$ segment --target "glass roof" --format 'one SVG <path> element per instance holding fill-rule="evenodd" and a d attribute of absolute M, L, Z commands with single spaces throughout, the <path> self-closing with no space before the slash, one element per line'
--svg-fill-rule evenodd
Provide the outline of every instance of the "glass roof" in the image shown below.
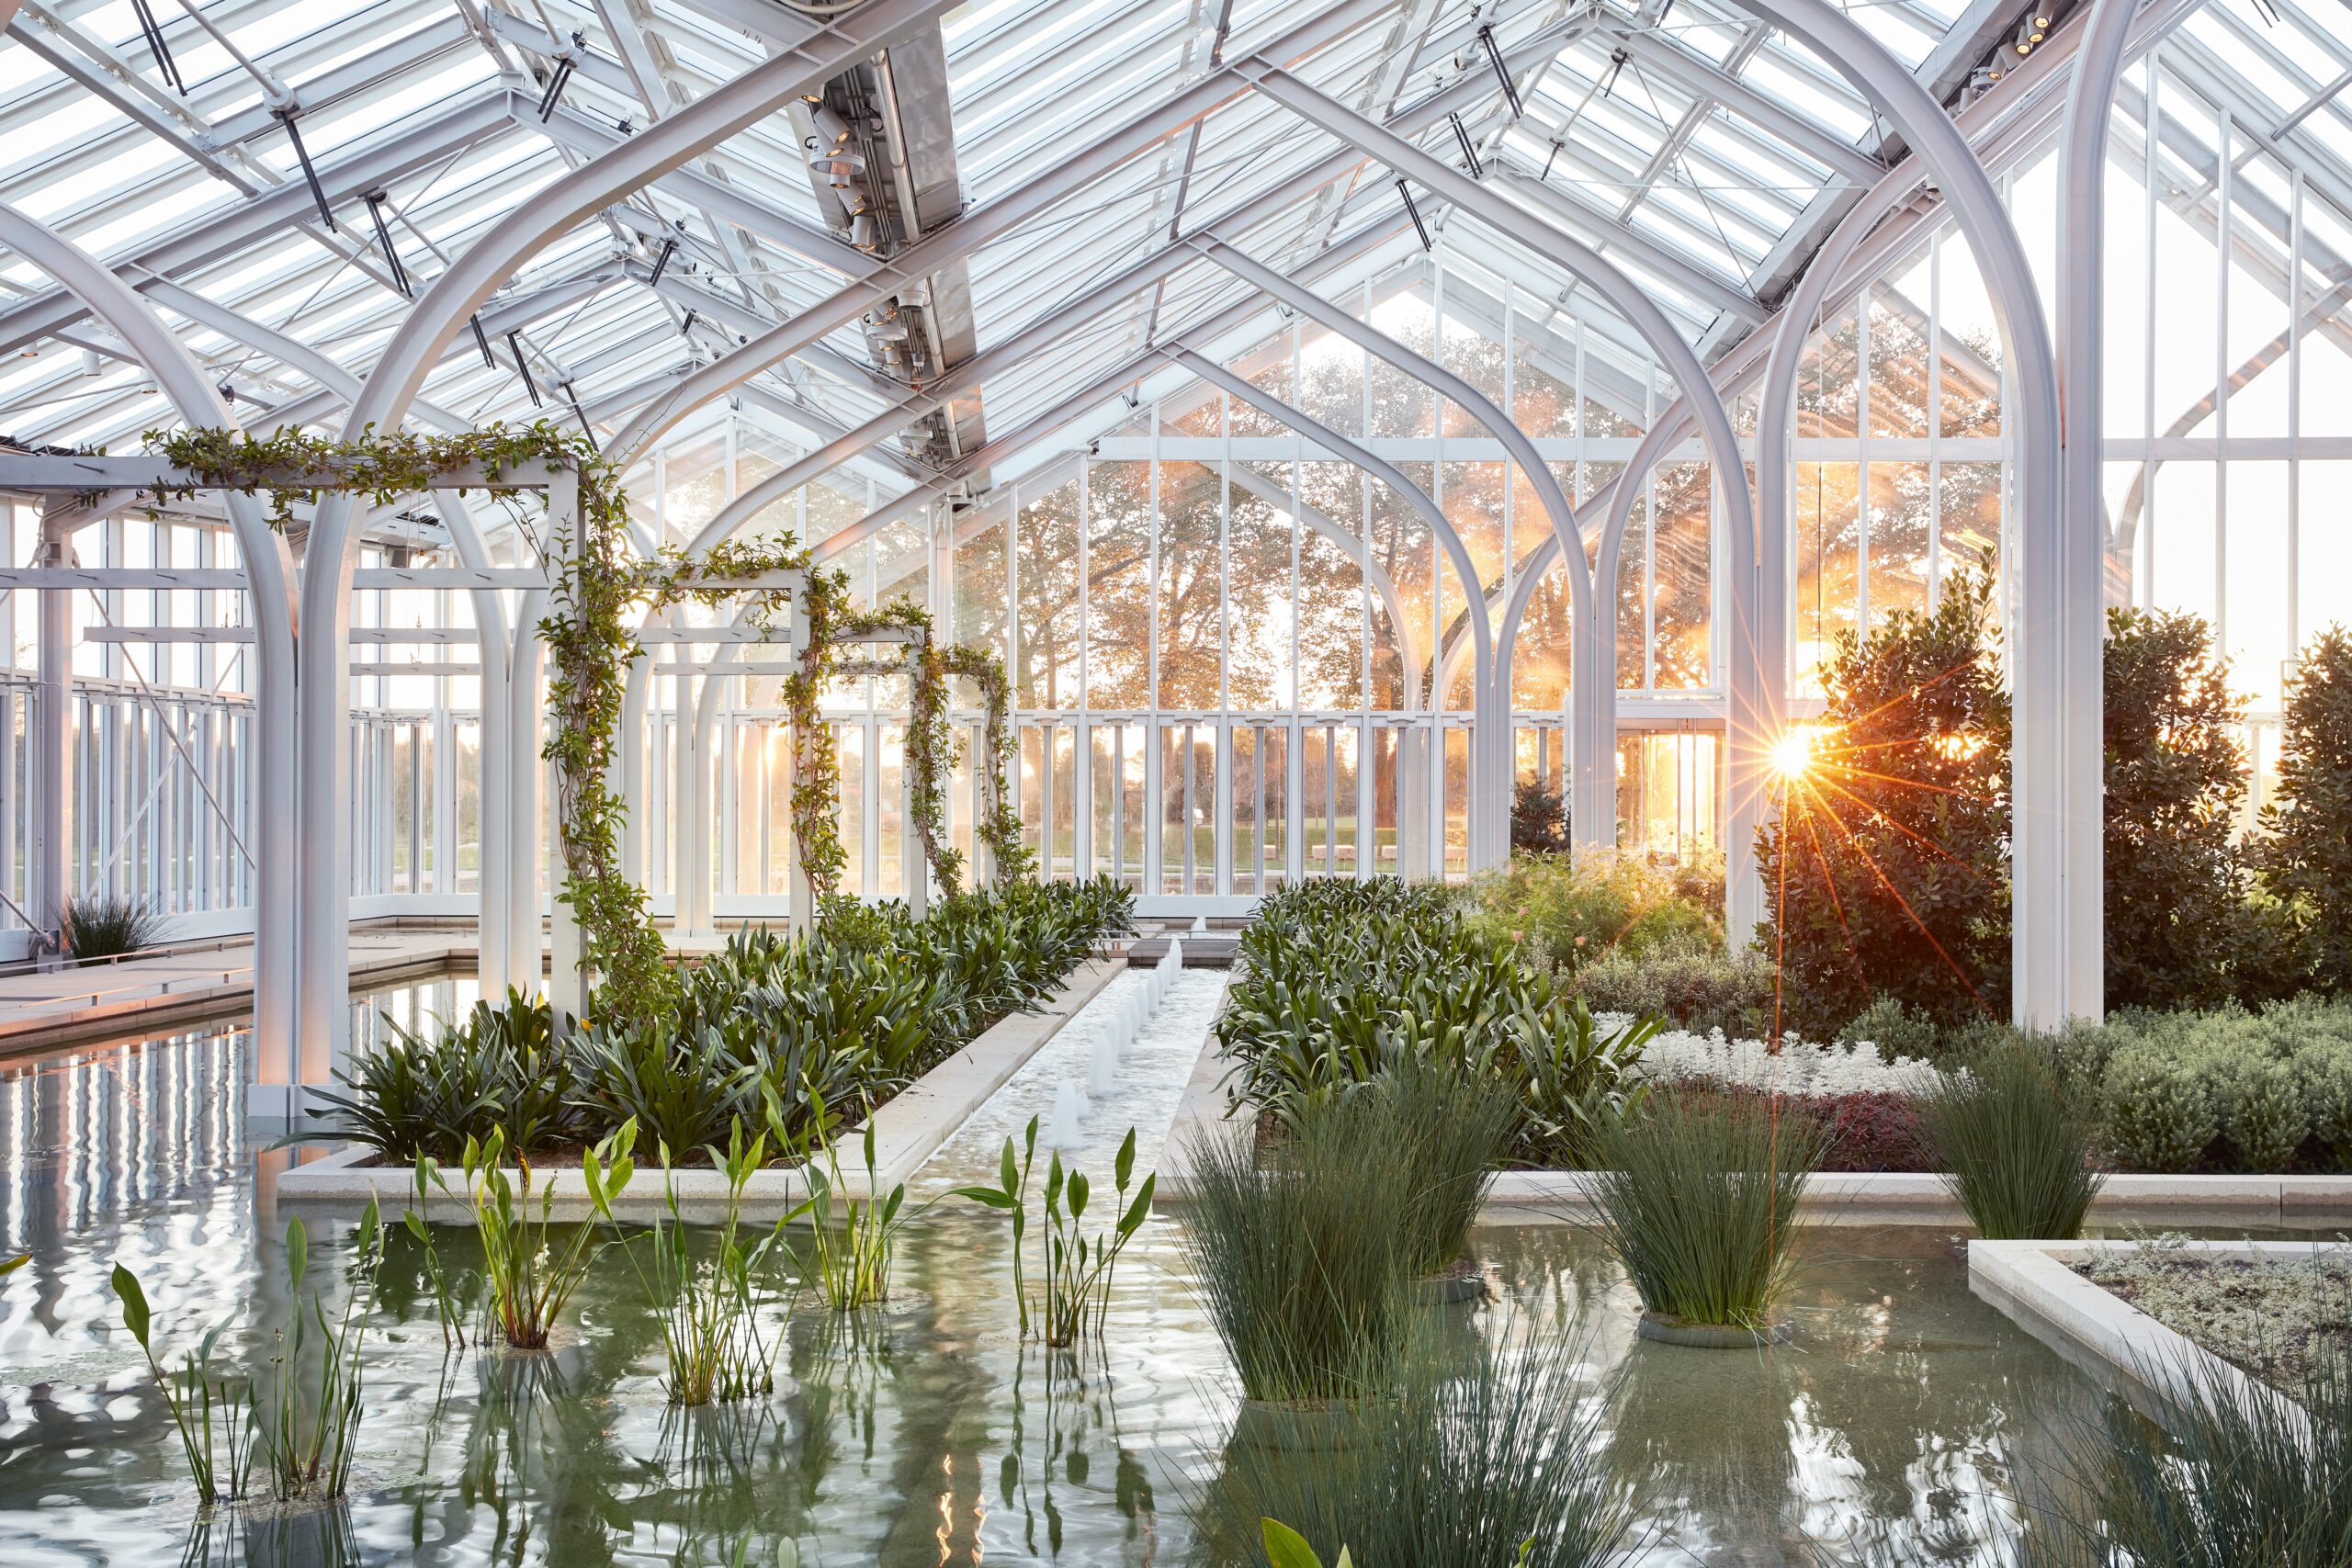
<path fill-rule="evenodd" d="M 1208 232 L 1337 299 L 1414 259 L 1421 223 L 1475 234 L 1493 283 L 1557 305 L 1646 361 L 1633 333 L 1536 252 L 1418 191 L 1408 209 L 1390 172 L 1238 84 L 1215 107 L 1125 158 L 1083 162 L 1106 133 L 1319 17 L 1337 19 L 1319 47 L 1284 63 L 1299 77 L 1551 221 L 1603 248 L 1709 355 L 1766 321 L 1787 281 L 1885 156 L 1880 125 L 1833 71 L 1724 0 L 1495 0 L 1476 10 L 1427 0 L 985 0 L 944 14 L 936 93 L 909 52 L 904 125 L 946 115 L 928 155 L 962 214 L 931 238 L 1052 180 L 1025 219 L 929 277 L 935 375 L 1046 322 L 1036 352 L 992 360 L 970 394 L 1000 478 L 1063 428 L 1076 398 L 1121 418 L 1114 394 L 1181 380 L 1152 350 L 1182 340 L 1215 353 L 1261 340 L 1280 321 L 1266 301 L 1211 261 L 1170 245 Z M 253 424 L 340 425 L 345 402 L 422 291 L 521 197 L 807 35 L 807 22 L 772 0 L 23 0 L 0 47 L 0 198 L 105 259 L 154 304 Z M 875 270 L 805 151 L 798 110 L 749 129 L 580 225 L 538 254 L 450 347 L 417 406 L 421 423 L 582 417 L 607 442 L 677 378 Z M 2352 114 L 2328 96 L 2352 64 L 2352 20 L 2324 0 L 2213 0 L 2191 11 L 2166 49 L 2202 66 L 2233 114 L 2277 135 L 2329 197 L 2352 189 Z M 0 254 L 0 431 L 21 442 L 125 449 L 173 415 L 143 371 L 27 262 Z M 910 373 L 856 321 L 737 388 L 746 416 L 802 450 L 866 422 L 908 396 Z M 1976 87 L 2034 9 L 2003 0 L 1872 0 L 1849 13 L 1950 102 Z M 970 447 L 880 440 L 842 472 L 844 486 L 989 476 Z M 1078 314 L 1071 302 L 1119 278 L 1136 282 Z"/>

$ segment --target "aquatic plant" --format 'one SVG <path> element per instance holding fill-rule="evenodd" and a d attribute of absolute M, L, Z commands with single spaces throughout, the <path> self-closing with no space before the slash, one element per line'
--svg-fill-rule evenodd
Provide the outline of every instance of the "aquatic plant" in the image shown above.
<path fill-rule="evenodd" d="M 519 1185 L 503 1168 L 506 1147 L 503 1133 L 494 1128 L 486 1140 L 469 1139 L 461 1159 L 466 1192 L 484 1256 L 484 1271 L 492 1309 L 507 1344 L 517 1348 L 544 1348 L 551 1325 L 584 1278 L 600 1245 L 594 1225 L 578 1225 L 560 1243 L 553 1231 L 553 1181 L 541 1188 L 536 1218 L 532 1212 L 534 1171 L 527 1158 L 517 1157 Z M 627 1124 L 582 1154 L 582 1175 L 593 1202 L 602 1208 L 627 1187 L 633 1174 L 634 1122 Z M 447 1185 L 435 1169 L 434 1179 L 446 1193 Z"/>
<path fill-rule="evenodd" d="M 1325 1568 L 1322 1560 L 1304 1536 L 1272 1517 L 1261 1517 L 1262 1545 L 1271 1568 Z M 1342 1544 L 1332 1568 L 1352 1568 L 1352 1558 L 1349 1548 Z M 1521 784 L 1522 793 L 1529 786 Z"/>
<path fill-rule="evenodd" d="M 1637 1493 L 1613 1470 L 1599 1438 L 1609 1415 L 1609 1400 L 1590 1388 L 1583 1338 L 1573 1331 L 1538 1330 L 1521 1345 L 1492 1348 L 1470 1372 L 1429 1353 L 1410 1354 L 1386 1396 L 1357 1404 L 1336 1450 L 1309 1463 L 1259 1464 L 1235 1476 L 1227 1497 L 1227 1519 L 1211 1522 L 1228 1540 L 1214 1561 L 1254 1562 L 1259 1546 L 1274 1568 L 1317 1562 L 1319 1552 L 1353 1553 L 1365 1564 L 1410 1564 L 1414 1568 L 1589 1568 L 1618 1561 L 1635 1529 Z"/>
<path fill-rule="evenodd" d="M 1384 1120 L 1357 1096 L 1302 1114 L 1268 1164 L 1260 1164 L 1253 1135 L 1204 1137 L 1191 1148 L 1192 1201 L 1186 1214 L 1185 1249 L 1199 1280 L 1206 1311 L 1235 1364 L 1245 1398 L 1265 1401 L 1311 1401 L 1354 1398 L 1385 1378 L 1403 1311 L 1400 1298 L 1412 1257 L 1395 1223 L 1414 1200 L 1413 1176 L 1405 1164 L 1368 1134 Z"/>
<path fill-rule="evenodd" d="M 70 958 L 82 961 L 125 955 L 166 941 L 166 923 L 147 901 L 93 894 L 77 897 L 69 895 L 59 907 L 58 919 L 62 947 Z"/>
<path fill-rule="evenodd" d="M 111 1287 L 120 1302 L 124 1325 L 143 1353 L 175 1427 L 202 1506 L 243 1498 L 250 1472 L 255 1421 L 249 1382 L 216 1374 L 212 1357 L 225 1325 L 208 1330 L 179 1369 L 166 1372 L 151 1342 L 152 1311 L 140 1281 L 125 1264 L 118 1262 L 111 1272 Z"/>
<path fill-rule="evenodd" d="M 1085 1235 L 1082 1222 L 1093 1190 L 1088 1178 L 1077 1169 L 1065 1170 L 1058 1151 L 1051 1152 L 1043 1193 L 1045 1217 L 1044 1339 L 1050 1348 L 1069 1348 L 1089 1333 L 1101 1335 L 1119 1254 L 1149 1215 L 1157 1173 L 1146 1174 L 1132 1201 L 1127 1196 L 1135 1162 L 1136 1132 L 1130 1127 L 1114 1158 L 1113 1223 L 1092 1237 Z M 1013 1281 L 1022 1334 L 1029 1333 L 1030 1316 L 1021 1257 L 1027 1226 L 1027 1190 L 1040 1120 L 1031 1117 L 1018 1157 L 1013 1138 L 1007 1136 L 1001 1153 L 999 1186 L 956 1188 L 955 1194 L 1012 1214 Z"/>
<path fill-rule="evenodd" d="M 1821 1134 L 1801 1113 L 1759 1098 L 1698 1094 L 1670 1089 L 1652 1096 L 1641 1111 L 1603 1134 L 1594 1195 L 1601 1230 L 1651 1314 L 1689 1324 L 1764 1329 L 1788 1276 L 1802 1188 L 1821 1157 Z"/>
<path fill-rule="evenodd" d="M 2080 1235 L 2086 1213 L 2106 1180 L 2092 1168 L 2092 1124 L 2074 1106 L 2032 1045 L 2011 1039 L 1978 1055 L 1965 1070 L 1941 1075 L 1937 1087 L 1920 1100 L 1922 1121 L 1942 1165 L 1944 1185 L 1960 1201 L 1982 1235 L 1989 1239 L 2071 1239 Z"/>
<path fill-rule="evenodd" d="M 730 1126 L 727 1148 L 706 1151 L 729 1183 L 725 1212 L 705 1258 L 696 1258 L 689 1242 L 668 1145 L 658 1145 L 664 1176 L 665 1222 L 659 1214 L 642 1238 L 650 1243 L 642 1259 L 634 1238 L 623 1236 L 620 1244 L 662 1322 L 666 1359 L 665 1388 L 673 1403 L 689 1406 L 745 1398 L 771 1392 L 781 1337 L 764 1333 L 759 1319 L 764 1291 L 790 1215 L 780 1216 L 768 1233 L 747 1245 L 741 1232 L 742 1198 L 748 1179 L 766 1162 L 766 1134 L 755 1134 L 747 1145 L 740 1119 Z M 591 1187 L 597 1213 L 617 1231 L 620 1224 L 611 1207 L 612 1190 L 600 1183 Z"/>
<path fill-rule="evenodd" d="M 353 1279 L 339 1314 L 331 1320 L 320 1297 L 301 1293 L 309 1260 L 307 1233 L 299 1215 L 288 1222 L 285 1249 L 288 1292 L 295 1304 L 288 1329 L 279 1331 L 274 1379 L 267 1401 L 256 1401 L 259 1459 L 279 1502 L 300 1497 L 339 1498 L 345 1495 L 362 1410 L 363 1382 L 361 1358 L 368 1314 L 372 1308 L 383 1236 L 377 1205 L 372 1196 L 355 1230 Z"/>
<path fill-rule="evenodd" d="M 426 1215 L 429 1184 L 435 1163 L 421 1152 L 415 1158 L 413 1176 L 416 1207 L 403 1211 L 403 1225 L 419 1245 L 424 1263 L 427 1280 L 434 1296 L 437 1321 L 443 1333 L 445 1350 L 465 1348 L 466 1338 L 462 1309 L 439 1258 Z"/>
<path fill-rule="evenodd" d="M 2166 1389 L 2160 1424 L 2112 1395 L 2098 1417 L 2085 1417 L 2064 1438 L 2058 1485 L 2025 1540 L 2027 1562 L 2095 1568 L 2127 1563 L 2142 1568 L 2336 1568 L 2352 1560 L 2352 1353 L 2340 1342 L 2324 1341 L 2289 1397 L 2243 1382 L 2210 1358 L 2153 1369 L 2146 1381 Z"/>
<path fill-rule="evenodd" d="M 886 1194 L 879 1191 L 875 1125 L 869 1113 L 861 1138 L 868 1199 L 837 1197 L 842 1185 L 836 1146 L 829 1136 L 819 1136 L 823 1165 L 812 1163 L 806 1169 L 811 1194 L 794 1213 L 806 1213 L 811 1221 L 808 1269 L 834 1312 L 844 1313 L 888 1300 L 899 1232 L 914 1215 L 905 1210 L 905 1184 L 898 1183 Z M 842 1224 L 836 1229 L 832 1219 L 837 1201 L 842 1209 Z"/>

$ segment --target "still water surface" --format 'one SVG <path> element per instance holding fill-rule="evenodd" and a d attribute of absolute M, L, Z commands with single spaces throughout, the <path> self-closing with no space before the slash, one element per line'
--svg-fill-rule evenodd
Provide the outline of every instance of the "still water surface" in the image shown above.
<path fill-rule="evenodd" d="M 888 1309 L 844 1324 L 806 1301 L 789 1320 L 785 1383 L 772 1400 L 695 1413 L 670 1410 L 660 1387 L 661 1340 L 632 1271 L 614 1258 L 589 1280 L 569 1315 L 579 1330 L 547 1356 L 444 1352 L 413 1241 L 393 1226 L 369 1337 L 359 1471 L 348 1507 L 291 1518 L 198 1520 L 175 1439 L 106 1281 L 118 1258 L 144 1280 L 162 1343 L 181 1348 L 220 1321 L 255 1363 L 288 1312 L 272 1179 L 294 1155 L 246 1139 L 238 1115 L 247 1037 L 228 1025 L 16 1066 L 0 1077 L 0 1246 L 35 1259 L 0 1285 L 0 1563 L 763 1563 L 788 1540 L 814 1564 L 1181 1563 L 1197 1560 L 1192 1519 L 1231 1464 L 1232 1382 L 1182 1258 L 1180 1218 L 1162 1213 L 1122 1263 L 1105 1348 L 1076 1364 L 1018 1342 L 1002 1224 L 948 1199 L 910 1230 Z M 1535 1224 L 1478 1232 L 1494 1300 L 1451 1312 L 1459 1341 L 1580 1319 L 1596 1374 L 1615 1374 L 1607 1443 L 1649 1500 L 1645 1562 L 1998 1562 L 2017 1483 L 2094 1391 L 2057 1358 L 1969 1293 L 1948 1233 L 1914 1227 L 1824 1229 L 1798 1292 L 1796 1341 L 1770 1354 L 1697 1351 L 1631 1339 L 1632 1293 L 1589 1230 Z M 406 1020 L 470 1005 L 470 980 L 406 987 L 373 999 Z M 311 1212 L 312 1280 L 341 1280 L 350 1225 Z M 463 1269 L 470 1234 L 441 1227 L 442 1258 Z"/>

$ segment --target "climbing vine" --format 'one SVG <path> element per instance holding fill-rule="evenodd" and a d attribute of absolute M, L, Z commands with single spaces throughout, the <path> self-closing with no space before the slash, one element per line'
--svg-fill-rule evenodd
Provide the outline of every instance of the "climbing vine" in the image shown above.
<path fill-rule="evenodd" d="M 977 836 L 993 852 L 999 882 L 1025 874 L 1031 860 L 1003 784 L 1013 753 L 1003 666 L 984 649 L 934 647 L 929 614 L 903 600 L 868 612 L 852 608 L 843 574 L 820 570 L 789 536 L 761 541 L 725 541 L 693 559 L 673 547 L 646 560 L 629 550 L 628 501 L 620 472 L 586 434 L 544 421 L 443 435 L 369 432 L 357 441 L 328 440 L 286 426 L 265 437 L 217 428 L 147 432 L 145 446 L 193 478 L 153 492 L 156 506 L 206 489 L 270 494 L 273 526 L 291 526 L 298 501 L 316 504 L 326 491 L 355 493 L 387 506 L 458 470 L 480 469 L 493 495 L 526 489 L 498 480 L 526 463 L 558 464 L 578 473 L 580 536 L 540 627 L 552 663 L 547 702 L 555 720 L 542 755 L 556 764 L 556 807 L 566 878 L 560 898 L 571 908 L 582 931 L 584 964 L 600 977 L 600 1008 L 640 1016 L 666 1007 L 672 981 L 646 895 L 620 867 L 617 841 L 628 804 L 607 784 L 630 665 L 645 651 L 632 626 L 641 615 L 689 601 L 710 607 L 734 600 L 745 624 L 764 628 L 791 605 L 792 588 L 760 579 L 799 572 L 807 649 L 784 689 L 793 738 L 792 816 L 802 871 L 820 898 L 835 889 L 847 859 L 838 838 L 839 762 L 818 699 L 836 673 L 910 673 L 913 684 L 907 763 L 913 771 L 913 826 L 934 876 L 948 894 L 958 890 L 962 858 L 944 841 L 944 788 L 956 746 L 945 688 L 951 674 L 976 680 L 986 709 L 983 746 L 992 787 Z M 839 647 L 884 630 L 907 634 L 903 665 L 866 660 L 844 668 Z"/>

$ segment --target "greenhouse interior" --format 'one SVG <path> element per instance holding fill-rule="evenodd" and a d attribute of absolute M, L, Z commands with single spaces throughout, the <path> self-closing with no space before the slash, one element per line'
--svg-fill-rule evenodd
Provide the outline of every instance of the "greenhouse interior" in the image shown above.
<path fill-rule="evenodd" d="M 2319 0 L 0 0 L 0 1552 L 7 1564 L 1413 1568 L 2346 1567 L 2352 1551 L 2352 10 Z"/>

